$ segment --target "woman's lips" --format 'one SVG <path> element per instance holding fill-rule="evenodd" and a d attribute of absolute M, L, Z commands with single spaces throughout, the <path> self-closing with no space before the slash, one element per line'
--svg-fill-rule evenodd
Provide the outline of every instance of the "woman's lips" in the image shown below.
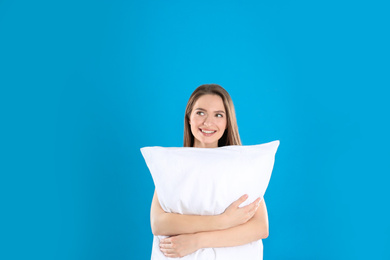
<path fill-rule="evenodd" d="M 209 130 L 199 129 L 201 133 L 205 136 L 212 136 L 215 132 L 216 134 L 216 130 Z"/>

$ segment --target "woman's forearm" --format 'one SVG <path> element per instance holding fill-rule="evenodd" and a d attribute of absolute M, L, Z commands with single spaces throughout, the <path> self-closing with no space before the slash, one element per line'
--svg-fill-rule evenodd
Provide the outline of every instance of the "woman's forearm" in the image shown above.
<path fill-rule="evenodd" d="M 160 235 L 171 236 L 181 234 L 197 233 L 198 232 L 214 230 L 218 230 L 226 228 L 224 218 L 222 215 L 211 216 L 189 215 L 185 215 L 173 213 L 166 213 L 161 207 L 158 201 L 158 198 L 155 192 L 152 203 L 151 212 L 151 223 L 152 233 L 155 235 Z"/>
<path fill-rule="evenodd" d="M 219 220 L 218 216 L 210 216 L 188 215 L 184 215 L 173 213 L 166 213 L 164 212 L 157 218 L 151 220 L 152 231 L 154 235 L 159 235 L 172 236 L 180 234 L 184 234 L 195 233 L 205 231 L 216 230 L 220 230 L 224 228 Z"/>
<path fill-rule="evenodd" d="M 248 198 L 247 194 L 242 196 L 228 207 L 223 214 L 211 216 L 187 215 L 165 212 L 161 207 L 156 192 L 153 198 L 151 209 L 151 224 L 153 235 L 163 235 L 170 236 L 182 234 L 199 233 L 197 232 L 220 230 L 226 229 L 243 224 L 253 217 L 256 211 L 259 206 L 260 198 L 257 199 L 248 205 L 243 207 L 238 207 Z"/>

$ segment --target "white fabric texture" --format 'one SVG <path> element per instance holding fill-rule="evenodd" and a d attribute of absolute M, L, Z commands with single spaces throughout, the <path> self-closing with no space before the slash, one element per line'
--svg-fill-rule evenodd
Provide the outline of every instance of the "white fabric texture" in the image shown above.
<path fill-rule="evenodd" d="M 185 214 L 208 215 L 215 215 L 223 213 L 228 206 L 244 194 L 248 194 L 248 198 L 241 206 L 247 205 L 259 197 L 263 197 L 269 182 L 273 167 L 276 152 L 280 141 L 274 141 L 269 143 L 247 146 L 227 146 L 215 148 L 168 147 L 143 147 L 141 151 L 153 178 L 160 204 L 164 211 Z M 262 241 L 260 240 L 242 246 L 218 248 L 209 248 L 201 249 L 180 259 L 190 260 L 217 259 L 236 259 L 257 260 L 262 259 L 263 248 Z M 156 260 L 169 259 L 163 255 L 159 248 L 159 240 L 165 236 L 155 236 L 153 241 L 152 258 Z"/>

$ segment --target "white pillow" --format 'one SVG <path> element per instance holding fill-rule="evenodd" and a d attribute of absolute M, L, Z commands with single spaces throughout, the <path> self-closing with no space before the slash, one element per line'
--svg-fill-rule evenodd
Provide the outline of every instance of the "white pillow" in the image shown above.
<path fill-rule="evenodd" d="M 152 175 L 160 204 L 164 211 L 185 214 L 208 215 L 215 215 L 223 213 L 228 206 L 244 194 L 248 194 L 248 198 L 241 206 L 247 205 L 259 197 L 263 197 L 269 182 L 274 163 L 275 154 L 280 141 L 274 141 L 269 143 L 249 146 L 227 146 L 215 148 L 204 148 L 182 147 L 178 148 L 150 147 L 141 148 L 141 152 Z M 181 259 L 258 259 L 262 259 L 262 244 L 260 240 L 240 247 L 210 248 L 202 249 Z M 156 236 L 152 251 L 152 259 L 167 259 L 159 249 L 159 241 L 162 237 Z"/>

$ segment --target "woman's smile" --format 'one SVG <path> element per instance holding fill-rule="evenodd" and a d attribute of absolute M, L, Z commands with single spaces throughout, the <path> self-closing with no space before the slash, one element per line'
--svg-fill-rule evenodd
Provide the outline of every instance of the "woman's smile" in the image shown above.
<path fill-rule="evenodd" d="M 199 128 L 199 129 L 202 133 L 203 134 L 206 136 L 210 136 L 216 132 L 216 130 L 208 130 Z"/>

